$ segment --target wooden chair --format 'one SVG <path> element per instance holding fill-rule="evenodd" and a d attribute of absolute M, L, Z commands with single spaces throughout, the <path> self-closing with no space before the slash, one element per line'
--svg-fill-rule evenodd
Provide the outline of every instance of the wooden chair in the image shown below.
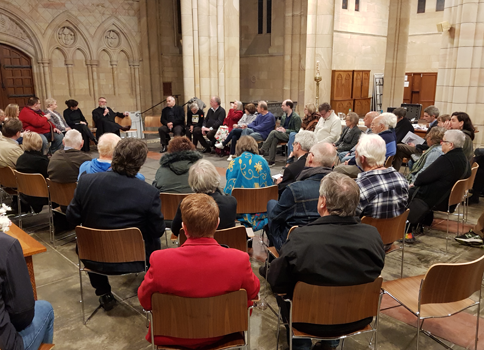
<path fill-rule="evenodd" d="M 231 195 L 237 199 L 237 214 L 267 212 L 267 202 L 272 199 L 277 200 L 278 198 L 278 188 L 277 184 L 272 186 L 265 187 L 259 188 L 234 188 Z"/>
<path fill-rule="evenodd" d="M 54 245 L 54 226 L 53 219 L 52 208 L 50 200 L 48 187 L 45 179 L 42 174 L 36 173 L 37 174 L 24 173 L 13 170 L 16 178 L 17 186 L 17 198 L 18 206 L 19 226 L 22 230 L 21 202 L 20 197 L 21 193 L 29 196 L 36 197 L 47 198 L 48 202 L 49 216 L 49 226 L 50 242 Z"/>
<path fill-rule="evenodd" d="M 151 324 L 151 337 L 152 349 L 185 349 L 177 346 L 156 346 L 153 339 L 157 336 L 163 336 L 181 338 L 208 338 L 224 336 L 221 340 L 207 348 L 218 350 L 232 348 L 241 348 L 250 349 L 250 314 L 252 307 L 247 308 L 247 291 L 241 290 L 213 297 L 203 298 L 186 298 L 173 295 L 154 293 L 152 297 L 152 309 L 149 313 Z"/>
<path fill-rule="evenodd" d="M 244 252 L 248 251 L 247 241 L 246 230 L 244 226 L 236 226 L 231 228 L 219 230 L 215 231 L 214 239 L 220 244 L 226 245 L 230 248 L 236 249 Z M 180 247 L 187 239 L 183 229 L 181 229 L 178 237 Z"/>
<path fill-rule="evenodd" d="M 58 209 L 54 209 L 52 204 L 55 203 L 61 206 L 67 207 L 71 202 L 74 197 L 75 190 L 77 186 L 77 183 L 61 183 L 55 182 L 47 178 L 46 181 L 48 186 L 49 192 L 49 206 L 52 207 L 52 211 L 60 214 L 65 215 L 62 211 Z M 54 229 L 53 244 L 55 248 L 56 246 L 55 231 Z M 68 236 L 73 236 L 70 234 L 61 238 L 64 239 Z"/>
<path fill-rule="evenodd" d="M 160 192 L 161 207 L 161 211 L 164 217 L 164 221 L 171 221 L 174 219 L 179 205 L 184 198 L 191 193 L 182 194 L 176 193 L 172 193 Z M 170 230 L 169 228 L 165 228 L 165 237 L 167 248 L 168 246 L 168 237 L 166 231 Z M 176 241 L 176 235 L 175 238 Z"/>
<path fill-rule="evenodd" d="M 404 255 L 406 223 L 409 212 L 408 208 L 404 213 L 399 216 L 393 218 L 383 219 L 379 219 L 368 217 L 363 217 L 361 220 L 362 223 L 370 225 L 376 228 L 380 234 L 384 245 L 392 244 L 390 248 L 384 253 L 388 254 L 397 250 L 402 250 L 401 267 L 401 279 L 403 276 L 403 269 Z M 399 240 L 403 240 L 401 246 L 394 243 Z"/>
<path fill-rule="evenodd" d="M 378 277 L 374 282 L 364 284 L 351 286 L 319 286 L 307 284 L 303 282 L 297 282 L 294 290 L 293 299 L 285 299 L 290 305 L 290 311 L 288 324 L 289 330 L 289 349 L 292 350 L 292 339 L 310 339 L 331 340 L 344 339 L 351 336 L 369 332 L 374 332 L 374 341 L 373 348 L 377 350 L 377 331 L 379 319 L 379 313 L 381 298 L 381 293 L 382 277 Z M 302 332 L 293 327 L 293 323 L 305 323 L 321 325 L 329 325 L 344 324 L 358 321 L 371 317 L 375 317 L 375 321 L 373 326 L 370 324 L 362 329 L 352 333 L 333 337 L 320 337 Z M 278 348 L 281 313 L 279 309 L 277 341 L 277 348 Z"/>
<path fill-rule="evenodd" d="M 417 317 L 417 350 L 419 346 L 419 337 L 422 332 L 438 342 L 443 344 L 429 332 L 421 329 L 425 319 L 447 317 L 451 316 L 473 306 L 477 306 L 475 349 L 477 350 L 479 321 L 481 298 L 481 286 L 484 270 L 484 255 L 480 258 L 468 263 L 447 264 L 442 263 L 432 265 L 425 275 L 410 277 L 384 282 L 382 286 L 383 291 L 411 312 Z M 469 298 L 474 292 L 479 292 L 479 297 L 477 302 Z"/>
<path fill-rule="evenodd" d="M 272 246 L 273 247 L 268 247 L 268 253 L 272 255 L 274 258 L 278 258 L 279 256 L 279 254 L 276 248 Z M 297 228 L 299 226 L 292 226 L 288 232 L 286 240 L 288 237 L 289 239 L 289 236 L 293 230 Z"/>
<path fill-rule="evenodd" d="M 471 170 L 471 174 L 466 183 L 465 204 L 465 222 L 467 222 L 468 214 L 468 210 L 470 194 L 470 190 L 472 190 L 476 175 L 479 167 L 479 163 L 474 162 L 472 165 Z"/>
<path fill-rule="evenodd" d="M 391 167 L 394 159 L 394 155 L 392 156 L 387 157 L 387 158 L 385 162 L 384 167 L 388 168 Z"/>
<path fill-rule="evenodd" d="M 42 343 L 39 348 L 38 350 L 50 350 L 54 348 L 55 346 L 55 344 L 48 344 Z"/>
<path fill-rule="evenodd" d="M 157 135 L 158 134 L 158 128 L 162 126 L 160 119 L 160 117 L 156 116 L 146 116 L 145 119 L 145 124 L 143 132 L 144 135 L 149 135 L 153 134 Z M 145 130 L 148 128 L 155 128 L 157 129 L 156 131 L 150 130 Z"/>
<path fill-rule="evenodd" d="M 7 194 L 8 195 L 12 195 L 16 194 L 16 190 L 17 186 L 16 178 L 12 168 L 10 167 L 0 167 L 0 184 L 1 190 Z M 0 195 L 0 206 L 2 202 L 3 204 L 3 196 Z"/>
<path fill-rule="evenodd" d="M 115 117 L 115 122 L 120 125 L 124 127 L 128 127 L 126 126 L 132 127 L 132 120 L 130 116 L 128 115 L 123 118 L 119 117 Z M 136 133 L 137 131 L 137 129 L 131 129 L 127 131 L 121 131 L 121 130 L 119 131 L 127 134 L 125 135 Z"/>
<path fill-rule="evenodd" d="M 83 323 L 85 324 L 101 306 L 99 305 L 90 316 L 86 320 L 85 316 L 83 292 L 82 279 L 82 271 L 108 276 L 113 275 L 120 276 L 135 273 L 146 272 L 146 266 L 145 245 L 141 231 L 137 228 L 132 228 L 109 230 L 94 229 L 80 226 L 76 226 L 76 230 L 78 251 L 80 288 L 81 296 Z M 82 266 L 81 260 L 87 260 L 100 263 L 119 263 L 142 262 L 144 267 L 138 271 L 120 274 L 118 273 L 112 274 L 102 273 Z"/>

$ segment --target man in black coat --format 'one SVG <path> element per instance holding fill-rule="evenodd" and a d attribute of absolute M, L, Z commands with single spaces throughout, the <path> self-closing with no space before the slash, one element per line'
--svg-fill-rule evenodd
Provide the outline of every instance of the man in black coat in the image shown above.
<path fill-rule="evenodd" d="M 160 238 L 163 234 L 165 229 L 164 217 L 161 213 L 161 203 L 158 190 L 145 182 L 138 179 L 136 175 L 146 159 L 148 151 L 147 144 L 138 139 L 127 138 L 121 140 L 117 145 L 114 151 L 112 163 L 112 171 L 84 175 L 80 177 L 73 199 L 66 212 L 67 220 L 74 225 L 82 225 L 90 228 L 103 229 L 117 229 L 133 227 L 139 228 L 145 242 L 146 256 L 146 264 L 148 264 L 151 253 L 161 248 Z M 100 302 L 106 311 L 111 309 L 115 303 L 107 276 L 95 274 L 89 274 L 91 284 L 96 290 L 96 295 L 100 296 Z M 85 266 L 94 270 L 110 273 L 127 273 L 137 271 L 144 268 L 145 262 L 140 262 L 116 264 L 107 264 L 83 261 Z"/>
<path fill-rule="evenodd" d="M 162 126 L 158 130 L 160 138 L 160 142 L 162 147 L 160 153 L 166 152 L 168 143 L 170 141 L 170 137 L 169 133 L 173 132 L 174 136 L 183 136 L 185 127 L 185 116 L 183 108 L 175 104 L 176 102 L 174 96 L 168 96 L 166 100 L 167 106 L 162 110 L 162 114 L 160 120 Z"/>
<path fill-rule="evenodd" d="M 114 133 L 120 137 L 120 130 L 124 131 L 129 130 L 130 127 L 124 127 L 115 122 L 116 117 L 124 118 L 126 115 L 122 113 L 118 112 L 114 112 L 111 108 L 107 107 L 107 100 L 103 97 L 98 98 L 99 107 L 92 111 L 92 118 L 95 124 L 96 128 L 96 137 L 98 140 L 105 133 Z"/>
<path fill-rule="evenodd" d="M 359 189 L 354 180 L 345 175 L 333 172 L 323 177 L 319 191 L 318 212 L 322 217 L 307 225 L 293 231 L 281 249 L 281 255 L 270 264 L 267 278 L 274 293 L 286 293 L 285 298 L 292 298 L 295 285 L 299 281 L 314 285 L 331 286 L 345 286 L 369 283 L 378 278 L 384 265 L 385 254 L 381 238 L 376 228 L 363 224 L 354 216 L 359 202 Z M 350 332 L 358 330 L 370 323 L 372 319 L 368 318 L 363 320 L 348 324 L 326 326 L 295 323 L 293 326 L 300 331 L 323 336 L 329 336 L 344 332 Z M 288 305 L 278 296 L 278 302 L 283 316 L 287 321 L 288 315 Z M 304 348 L 311 349 L 311 340 L 293 340 L 293 345 L 297 344 L 300 349 Z M 337 347 L 337 342 L 332 342 L 325 347 Z"/>
<path fill-rule="evenodd" d="M 400 108 L 396 108 L 393 112 L 397 117 L 397 124 L 395 128 L 396 138 L 396 142 L 397 144 L 402 143 L 402 139 L 406 136 L 408 132 L 414 132 L 414 128 L 411 122 L 406 117 L 406 109 L 402 107 L 398 107 Z"/>
<path fill-rule="evenodd" d="M 210 101 L 211 108 L 208 111 L 203 123 L 203 127 L 195 127 L 193 133 L 194 144 L 200 143 L 204 148 L 203 153 L 211 152 L 211 147 L 213 147 L 216 142 L 215 135 L 218 129 L 223 123 L 226 116 L 226 110 L 220 106 L 222 100 L 217 96 L 213 96 Z M 209 142 L 205 141 L 204 134 L 209 140 Z"/>

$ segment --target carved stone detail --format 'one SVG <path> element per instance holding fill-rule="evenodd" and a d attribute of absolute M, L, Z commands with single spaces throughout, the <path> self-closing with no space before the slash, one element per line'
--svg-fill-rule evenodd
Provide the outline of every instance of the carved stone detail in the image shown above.
<path fill-rule="evenodd" d="M 0 31 L 1 33 L 5 33 L 15 37 L 23 40 L 28 41 L 28 36 L 24 31 L 24 30 L 17 25 L 17 24 L 4 14 L 0 14 Z"/>
<path fill-rule="evenodd" d="M 69 27 L 65 26 L 63 27 L 62 27 L 58 30 L 57 35 L 59 41 L 62 45 L 67 47 L 71 46 L 75 43 L 76 37 L 76 35 L 74 31 Z"/>
<path fill-rule="evenodd" d="M 115 48 L 119 46 L 120 44 L 120 38 L 119 34 L 115 31 L 113 30 L 109 30 L 108 32 L 107 30 L 105 37 L 105 41 L 108 47 L 113 48 Z"/>

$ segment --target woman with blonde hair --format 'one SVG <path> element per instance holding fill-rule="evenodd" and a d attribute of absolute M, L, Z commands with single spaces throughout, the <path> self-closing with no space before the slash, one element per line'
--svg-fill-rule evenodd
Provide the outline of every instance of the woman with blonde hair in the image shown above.
<path fill-rule="evenodd" d="M 5 119 L 19 118 L 18 117 L 20 112 L 19 105 L 17 104 L 9 104 L 5 109 L 4 114 L 5 112 Z"/>

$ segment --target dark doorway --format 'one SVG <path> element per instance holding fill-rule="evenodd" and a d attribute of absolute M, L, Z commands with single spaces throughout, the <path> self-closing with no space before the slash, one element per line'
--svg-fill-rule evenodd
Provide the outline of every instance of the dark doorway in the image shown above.
<path fill-rule="evenodd" d="M 4 109 L 9 103 L 16 103 L 22 108 L 26 103 L 29 97 L 35 96 L 31 59 L 23 53 L 7 45 L 0 44 L 0 108 Z"/>

